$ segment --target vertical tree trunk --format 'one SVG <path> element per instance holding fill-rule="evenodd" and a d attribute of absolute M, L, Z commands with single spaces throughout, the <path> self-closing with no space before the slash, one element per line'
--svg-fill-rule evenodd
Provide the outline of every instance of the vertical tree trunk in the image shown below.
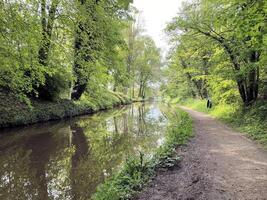
<path fill-rule="evenodd" d="M 82 52 L 81 53 L 83 45 L 82 33 L 84 30 L 83 26 L 85 25 L 81 22 L 80 21 L 77 29 L 74 43 L 74 72 L 77 79 L 75 83 L 74 84 L 73 90 L 71 95 L 71 99 L 76 100 L 80 99 L 81 95 L 83 94 L 86 89 L 86 80 L 82 80 L 82 77 L 80 69 L 81 69 L 81 63 L 83 59 Z M 83 2 L 85 1 L 81 1 L 81 5 L 83 5 Z"/>
<path fill-rule="evenodd" d="M 142 89 L 143 85 L 142 81 L 140 81 L 139 86 L 138 98 L 139 97 L 143 96 L 142 95 Z"/>
<path fill-rule="evenodd" d="M 93 62 L 92 52 L 90 51 L 99 51 L 99 47 L 93 46 L 91 42 L 92 41 L 96 40 L 95 35 L 91 35 L 93 34 L 87 30 L 88 26 L 86 22 L 86 20 L 83 20 L 78 22 L 78 26 L 76 30 L 76 32 L 74 44 L 74 64 L 73 69 L 77 80 L 74 84 L 73 90 L 71 96 L 72 100 L 78 100 L 86 90 L 88 82 L 89 81 L 88 74 L 82 74 L 86 72 L 81 72 L 83 67 L 82 64 L 84 62 Z M 94 5 L 92 6 L 87 6 L 87 2 L 86 0 L 79 0 L 79 2 L 82 7 L 86 6 L 87 13 L 86 14 L 90 17 L 92 17 L 92 20 L 96 22 L 97 20 L 98 19 L 94 16 L 94 12 L 95 13 L 100 0 L 97 0 L 93 1 Z"/>
<path fill-rule="evenodd" d="M 246 106 L 250 105 L 252 103 L 256 100 L 258 96 L 258 92 L 259 74 L 258 70 L 252 69 L 245 75 L 239 75 L 236 79 L 237 84 L 240 95 L 243 102 Z M 238 59 L 238 58 L 226 39 L 221 36 L 217 36 L 213 35 L 209 32 L 206 32 L 196 28 L 197 31 L 202 34 L 206 36 L 211 38 L 219 43 L 224 49 L 228 55 L 230 60 L 233 65 L 234 69 L 234 72 L 239 73 L 240 73 L 240 63 Z M 252 64 L 258 61 L 259 59 L 259 52 L 255 51 L 252 51 L 249 57 L 249 62 L 247 63 L 252 63 Z"/>
<path fill-rule="evenodd" d="M 202 87 L 201 85 L 202 89 L 202 94 L 203 98 L 206 98 L 204 99 L 208 98 L 208 94 L 207 83 L 206 75 L 207 77 L 209 73 L 208 72 L 208 59 L 206 58 L 204 58 L 204 56 L 208 55 L 208 52 L 204 52 L 206 53 L 203 55 L 203 69 L 205 77 L 202 81 Z"/>
<path fill-rule="evenodd" d="M 76 32 L 74 44 L 74 65 L 73 70 L 77 79 L 75 83 L 74 84 L 73 90 L 71 94 L 71 99 L 76 100 L 80 99 L 81 95 L 83 94 L 86 89 L 86 80 L 82 80 L 81 70 L 81 65 L 82 61 L 84 58 L 84 52 L 81 52 L 83 47 L 83 38 L 82 33 L 83 35 L 85 23 L 81 21 L 80 21 L 76 30 Z M 79 2 L 81 6 L 85 6 L 85 4 L 86 0 L 80 0 Z"/>
<path fill-rule="evenodd" d="M 142 94 L 142 98 L 144 101 L 145 97 L 145 84 L 143 84 L 141 94 Z"/>
<path fill-rule="evenodd" d="M 197 81 L 193 79 L 192 75 L 188 72 L 186 72 L 187 79 L 191 82 L 192 82 L 195 87 L 197 91 L 198 96 L 202 98 L 200 99 L 204 99 L 202 88 L 202 83 L 201 81 Z M 181 58 L 180 57 L 182 67 L 184 68 L 182 69 L 187 69 L 187 65 L 185 61 Z"/>
<path fill-rule="evenodd" d="M 58 0 L 53 0 L 51 4 L 51 6 L 48 12 L 48 18 L 47 20 L 46 13 L 46 0 L 42 0 L 41 5 L 41 14 L 42 34 L 42 39 L 40 48 L 38 54 L 40 64 L 47 66 L 48 62 L 48 58 L 50 50 L 52 33 L 53 29 L 53 26 L 55 18 L 56 10 L 58 6 L 59 2 Z"/>
<path fill-rule="evenodd" d="M 135 86 L 134 81 L 133 79 L 132 92 L 132 98 L 134 98 L 135 94 L 135 90 L 134 92 Z"/>
<path fill-rule="evenodd" d="M 50 49 L 51 49 L 51 43 L 53 28 L 56 12 L 59 2 L 59 0 L 52 0 L 50 8 L 48 12 L 48 16 L 47 17 L 46 10 L 46 0 L 42 0 L 41 3 L 41 17 L 42 33 L 42 37 L 41 44 L 39 49 L 38 54 L 39 63 L 44 66 L 48 65 Z M 49 84 L 52 84 L 50 79 L 52 78 L 47 75 L 45 75 L 46 80 L 44 85 L 37 88 L 38 93 L 40 98 L 51 100 L 52 100 L 53 96 L 53 94 L 51 93 Z"/>

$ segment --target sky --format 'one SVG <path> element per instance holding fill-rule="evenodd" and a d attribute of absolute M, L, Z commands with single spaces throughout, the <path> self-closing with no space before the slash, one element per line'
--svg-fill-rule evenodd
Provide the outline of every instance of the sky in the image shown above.
<path fill-rule="evenodd" d="M 134 5 L 140 12 L 141 10 L 141 17 L 143 18 L 146 31 L 146 34 L 150 35 L 154 40 L 157 46 L 162 49 L 162 50 L 164 54 L 166 53 L 168 49 L 168 45 L 166 37 L 164 35 L 164 31 L 163 31 L 166 26 L 167 22 L 171 21 L 172 18 L 176 16 L 176 13 L 178 13 L 180 7 L 183 0 L 134 0 L 133 6 Z"/>

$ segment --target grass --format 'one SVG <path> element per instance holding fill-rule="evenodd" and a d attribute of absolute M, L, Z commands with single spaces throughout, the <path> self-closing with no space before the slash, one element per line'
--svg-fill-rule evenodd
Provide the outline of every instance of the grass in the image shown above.
<path fill-rule="evenodd" d="M 169 123 L 164 144 L 159 148 L 158 148 L 153 157 L 149 159 L 148 156 L 140 152 L 139 157 L 132 157 L 126 160 L 125 164 L 121 171 L 108 179 L 101 185 L 98 188 L 96 194 L 91 198 L 94 200 L 120 200 L 133 199 L 142 189 L 147 182 L 154 176 L 157 169 L 160 168 L 168 168 L 173 167 L 180 161 L 180 157 L 176 155 L 176 150 L 177 146 L 181 145 L 186 143 L 192 135 L 192 121 L 188 114 L 180 110 L 176 110 L 171 113 L 166 113 Z"/>
<path fill-rule="evenodd" d="M 69 117 L 73 117 L 78 115 L 89 114 L 95 112 L 99 110 L 108 109 L 121 104 L 127 104 L 131 102 L 131 100 L 122 94 L 109 91 L 104 91 L 99 94 L 95 94 L 90 96 L 83 96 L 80 101 L 62 100 L 55 102 L 43 101 L 32 99 L 30 101 L 30 105 L 25 102 L 19 100 L 16 95 L 5 91 L 0 91 L 0 128 L 21 125 L 34 124 L 32 123 L 61 119 Z"/>
<path fill-rule="evenodd" d="M 244 107 L 240 105 L 230 105 L 224 104 L 214 105 L 212 109 L 206 109 L 206 100 L 190 99 L 182 103 L 182 104 L 195 110 L 207 113 L 225 122 L 231 126 L 246 134 L 251 138 L 258 141 L 262 144 L 267 148 L 267 106 L 266 102 L 260 101 L 257 102 L 253 105 L 249 107 Z"/>

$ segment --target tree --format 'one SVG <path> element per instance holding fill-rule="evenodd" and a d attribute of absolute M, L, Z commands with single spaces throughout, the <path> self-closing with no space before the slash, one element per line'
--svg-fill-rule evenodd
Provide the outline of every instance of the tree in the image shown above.
<path fill-rule="evenodd" d="M 153 82 L 156 74 L 156 72 L 160 70 L 161 62 L 160 52 L 158 48 L 156 46 L 154 42 L 150 37 L 146 36 L 143 36 L 139 38 L 140 47 L 139 45 L 137 60 L 136 58 L 137 77 L 139 79 L 137 80 L 139 85 L 138 97 L 145 99 L 146 95 L 146 90 L 149 84 Z"/>
<path fill-rule="evenodd" d="M 45 79 L 44 74 L 45 69 L 38 61 L 38 54 L 40 37 L 39 32 L 39 21 L 37 13 L 38 3 L 32 1 L 30 6 L 24 2 L 16 1 L 1 1 L 0 4 L 0 87 L 5 90 L 12 91 L 22 97 L 29 93 L 36 92 L 33 86 L 43 84 Z"/>
<path fill-rule="evenodd" d="M 78 26 L 76 30 L 75 43 L 75 50 L 74 67 L 73 69 L 75 74 L 76 80 L 74 84 L 74 88 L 72 94 L 72 99 L 78 100 L 86 89 L 88 83 L 97 69 L 95 69 L 94 65 L 97 65 L 97 62 L 102 62 L 105 66 L 105 57 L 107 50 L 113 50 L 113 48 L 121 43 L 119 30 L 117 28 L 117 24 L 121 15 L 123 15 L 121 12 L 128 8 L 130 2 L 126 0 L 124 1 L 98 1 L 100 0 L 88 1 L 82 0 L 78 2 L 81 4 L 78 6 L 79 14 L 78 22 Z M 112 28 L 111 25 L 116 25 Z"/>
<path fill-rule="evenodd" d="M 257 99 L 258 95 L 260 72 L 260 66 L 259 66 L 262 53 L 262 38 L 265 31 L 263 27 L 265 16 L 265 12 L 264 7 L 266 7 L 265 1 L 242 1 L 242 2 L 233 0 L 229 1 L 210 1 L 202 0 L 189 4 L 185 4 L 181 14 L 177 17 L 169 24 L 168 29 L 171 35 L 180 33 L 185 34 L 190 34 L 192 38 L 201 35 L 206 36 L 206 41 L 210 40 L 216 42 L 220 48 L 223 48 L 228 58 L 232 65 L 232 73 L 235 78 L 240 96 L 245 105 L 248 105 L 252 103 Z"/>
<path fill-rule="evenodd" d="M 140 52 L 145 50 L 145 41 L 141 40 L 142 28 L 137 26 L 137 10 L 129 7 L 131 0 L 80 0 L 76 1 L 58 0 L 25 1 L 18 0 L 0 2 L 0 43 L 0 91 L 15 93 L 24 100 L 37 99 L 44 101 L 55 101 L 66 98 L 78 101 L 84 93 L 87 97 L 98 98 L 97 95 L 111 88 L 115 91 L 125 91 L 131 88 L 134 96 L 135 84 L 139 84 L 140 78 L 146 72 L 136 63 L 142 60 Z M 141 93 L 143 94 L 149 83 L 150 76 L 141 82 Z M 139 46 L 143 48 L 139 51 Z"/>

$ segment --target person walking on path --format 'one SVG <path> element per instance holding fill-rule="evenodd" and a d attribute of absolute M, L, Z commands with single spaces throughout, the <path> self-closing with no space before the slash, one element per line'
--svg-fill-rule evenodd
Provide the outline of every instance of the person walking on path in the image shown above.
<path fill-rule="evenodd" d="M 208 98 L 207 103 L 207 108 L 211 109 L 212 107 L 212 102 L 210 98 Z"/>

